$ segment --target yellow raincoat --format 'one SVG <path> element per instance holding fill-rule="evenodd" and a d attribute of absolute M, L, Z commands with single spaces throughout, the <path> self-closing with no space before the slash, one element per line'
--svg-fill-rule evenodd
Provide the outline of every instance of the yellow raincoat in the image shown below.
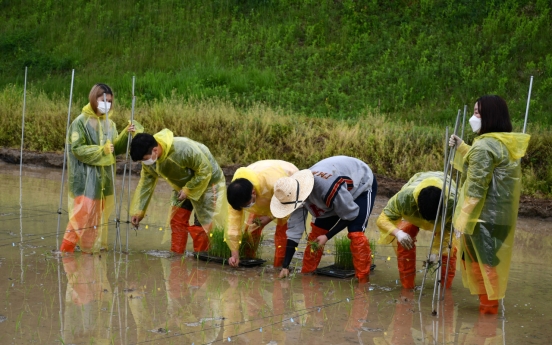
<path fill-rule="evenodd" d="M 529 143 L 530 135 L 518 133 L 488 133 L 477 137 L 471 147 L 464 143 L 458 148 L 458 153 L 455 159 L 455 167 L 462 172 L 462 184 L 453 222 L 455 228 L 464 234 L 461 239 L 461 256 L 465 261 L 461 268 L 465 287 L 469 287 L 472 294 L 487 294 L 490 300 L 504 299 L 510 266 L 521 188 L 521 173 L 520 158 L 524 156 Z M 478 265 L 480 270 L 472 268 Z"/>
<path fill-rule="evenodd" d="M 291 163 L 279 160 L 262 160 L 245 167 L 240 168 L 234 173 L 233 180 L 244 178 L 251 182 L 256 193 L 256 198 L 255 203 L 251 208 L 247 209 L 247 212 L 254 215 L 267 216 L 274 218 L 270 210 L 270 204 L 273 193 L 274 184 L 280 177 L 289 177 L 299 170 L 297 167 Z M 238 211 L 229 206 L 228 209 L 228 219 L 227 244 L 232 251 L 238 251 L 243 229 L 245 224 L 244 217 L 245 210 Z M 287 224 L 287 217 L 281 220 L 283 223 Z"/>
<path fill-rule="evenodd" d="M 133 197 L 131 205 L 131 214 L 135 215 L 144 216 L 154 191 L 159 176 L 164 179 L 171 185 L 175 192 L 183 190 L 193 205 L 195 215 L 206 231 L 210 231 L 211 227 L 224 224 L 213 224 L 215 215 L 221 212 L 226 190 L 224 174 L 207 147 L 186 137 L 174 137 L 172 132 L 166 128 L 154 135 L 154 137 L 163 150 L 162 156 L 158 157 L 156 163 L 150 166 L 142 164 L 141 177 Z"/>
<path fill-rule="evenodd" d="M 421 190 L 432 185 L 442 190 L 444 177 L 444 172 L 421 172 L 414 175 L 401 189 L 401 190 L 390 199 L 377 220 L 377 224 L 381 234 L 378 243 L 383 244 L 391 244 L 396 237 L 392 235 L 392 231 L 397 228 L 398 223 L 403 219 L 412 224 L 424 230 L 433 231 L 434 226 L 434 222 L 425 220 L 421 215 L 419 211 L 417 199 Z M 454 205 L 454 199 L 456 192 L 456 184 L 452 180 L 452 187 L 447 206 L 447 222 L 445 226 L 445 237 L 442 244 L 445 249 L 448 246 L 450 237 L 451 221 Z M 432 249 L 432 253 L 438 254 L 440 245 L 440 234 L 441 224 L 437 223 L 435 238 Z M 447 188 L 449 183 L 447 178 Z"/>
<path fill-rule="evenodd" d="M 115 123 L 111 120 L 106 121 L 106 116 L 97 116 L 89 103 L 82 109 L 82 113 L 70 125 L 67 136 L 68 180 L 68 193 L 69 221 L 65 238 L 73 243 L 78 243 L 83 251 L 96 252 L 102 247 L 107 247 L 107 228 L 108 218 L 113 209 L 113 175 L 112 171 L 115 167 L 115 155 L 126 153 L 128 138 L 128 125 L 119 135 Z M 136 133 L 143 132 L 143 127 L 135 122 Z M 112 142 L 114 146 L 114 153 L 110 152 L 108 146 Z M 109 111 L 108 118 L 113 112 Z"/>

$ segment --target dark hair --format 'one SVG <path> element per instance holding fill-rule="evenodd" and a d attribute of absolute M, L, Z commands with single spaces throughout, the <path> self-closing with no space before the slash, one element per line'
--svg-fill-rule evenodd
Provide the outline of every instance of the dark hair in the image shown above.
<path fill-rule="evenodd" d="M 238 211 L 242 210 L 243 206 L 246 206 L 249 201 L 251 200 L 253 188 L 253 184 L 248 180 L 244 178 L 238 178 L 230 183 L 227 189 L 227 199 L 232 208 Z"/>
<path fill-rule="evenodd" d="M 143 160 L 144 156 L 152 154 L 152 149 L 156 147 L 158 144 L 153 135 L 145 133 L 138 133 L 132 140 L 130 148 L 130 154 L 133 161 L 138 161 Z"/>
<path fill-rule="evenodd" d="M 478 134 L 482 134 L 494 132 L 512 132 L 512 126 L 508 109 L 508 107 L 504 99 L 496 95 L 487 95 L 481 97 L 477 100 L 478 110 L 481 117 L 481 128 Z"/>
<path fill-rule="evenodd" d="M 419 211 L 423 219 L 430 221 L 434 221 L 436 218 L 440 200 L 441 196 L 441 189 L 437 187 L 433 186 L 428 187 L 424 188 L 420 191 L 417 202 Z"/>

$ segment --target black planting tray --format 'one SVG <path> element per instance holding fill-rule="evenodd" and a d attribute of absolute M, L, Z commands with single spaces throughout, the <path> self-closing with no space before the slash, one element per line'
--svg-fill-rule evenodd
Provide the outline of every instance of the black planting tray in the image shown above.
<path fill-rule="evenodd" d="M 226 265 L 228 260 L 227 258 L 218 257 L 209 255 L 208 252 L 193 252 L 194 256 L 203 261 L 212 262 L 218 263 Z M 252 267 L 259 266 L 265 263 L 267 260 L 260 259 L 244 258 L 240 258 L 239 266 L 244 267 Z"/>
<path fill-rule="evenodd" d="M 344 279 L 351 278 L 355 276 L 355 270 L 348 270 L 339 268 L 334 265 L 332 265 L 325 267 L 316 269 L 315 273 L 321 275 Z M 376 266 L 375 264 L 372 264 L 370 268 L 370 272 L 374 270 Z"/>

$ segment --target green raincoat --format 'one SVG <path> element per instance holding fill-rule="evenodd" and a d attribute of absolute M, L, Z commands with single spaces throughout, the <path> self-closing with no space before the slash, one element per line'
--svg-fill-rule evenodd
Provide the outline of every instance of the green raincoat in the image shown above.
<path fill-rule="evenodd" d="M 224 224 L 215 219 L 215 215 L 219 216 L 224 208 L 223 203 L 226 199 L 225 194 L 226 190 L 224 174 L 209 150 L 205 145 L 184 137 L 174 137 L 172 131 L 164 129 L 153 136 L 164 151 L 152 166 L 142 164 L 141 178 L 133 196 L 131 207 L 131 214 L 144 217 L 154 191 L 158 178 L 163 178 L 177 192 L 183 189 L 193 206 L 195 215 L 206 231 L 210 231 L 212 226 Z M 220 217 L 225 220 L 225 214 Z"/>
<path fill-rule="evenodd" d="M 494 300 L 504 298 L 511 261 L 515 227 L 521 190 L 521 173 L 520 158 L 524 156 L 529 143 L 530 135 L 518 133 L 488 133 L 477 137 L 471 147 L 465 143 L 460 146 L 455 161 L 455 167 L 462 172 L 462 184 L 453 222 L 455 229 L 462 233 L 461 242 L 462 272 L 464 285 L 469 288 L 472 294 L 487 294 L 490 300 Z M 480 282 L 481 274 L 484 281 L 484 291 Z M 479 270 L 473 270 L 474 265 L 479 265 Z"/>
<path fill-rule="evenodd" d="M 418 206 L 418 196 L 422 189 L 431 186 L 435 186 L 442 190 L 444 178 L 444 172 L 421 172 L 414 175 L 401 189 L 401 190 L 390 199 L 377 220 L 377 224 L 381 234 L 378 242 L 381 244 L 391 244 L 395 238 L 391 233 L 402 219 L 424 230 L 433 231 L 434 226 L 434 222 L 425 220 L 420 214 Z M 454 207 L 454 199 L 456 192 L 456 184 L 452 180 L 452 187 L 447 206 L 447 222 L 445 225 L 445 237 L 443 241 L 443 248 L 447 247 L 449 243 L 451 226 L 451 220 Z M 432 253 L 439 254 L 441 223 L 439 222 L 436 228 L 435 238 L 432 249 Z M 447 182 L 447 189 L 449 179 Z"/>
<path fill-rule="evenodd" d="M 108 112 L 107 122 L 105 115 L 97 116 L 89 103 L 82 109 L 82 113 L 70 125 L 67 136 L 68 180 L 68 192 L 69 221 L 66 237 L 74 243 L 75 238 L 83 251 L 98 251 L 101 247 L 107 247 L 107 228 L 108 218 L 113 209 L 113 171 L 115 163 L 115 155 L 125 153 L 127 149 L 128 135 L 128 125 L 119 135 L 115 123 L 109 117 L 113 111 Z M 135 122 L 136 133 L 143 132 L 143 127 Z M 114 143 L 114 153 L 110 152 L 108 145 Z"/>

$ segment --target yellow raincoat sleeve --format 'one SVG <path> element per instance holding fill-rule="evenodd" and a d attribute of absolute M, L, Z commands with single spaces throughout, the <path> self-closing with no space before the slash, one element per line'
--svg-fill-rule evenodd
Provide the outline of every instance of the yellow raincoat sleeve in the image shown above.
<path fill-rule="evenodd" d="M 129 123 L 118 135 L 114 141 L 113 146 L 114 144 L 114 151 L 115 155 L 126 153 L 127 149 L 128 137 L 128 129 L 130 126 L 130 121 L 129 119 Z M 134 121 L 135 130 L 136 131 L 132 133 L 133 138 L 136 134 L 140 133 L 144 133 L 144 129 L 142 125 L 136 121 Z"/>
<path fill-rule="evenodd" d="M 207 156 L 199 149 L 193 146 L 188 146 L 186 149 L 175 152 L 174 156 L 167 159 L 172 159 L 174 163 L 180 165 L 184 169 L 188 168 L 194 171 L 194 175 L 185 185 L 182 189 L 186 194 L 188 199 L 198 201 L 208 186 L 212 175 L 212 164 Z"/>
<path fill-rule="evenodd" d="M 229 205 L 228 206 L 228 218 L 227 243 L 231 251 L 239 251 L 239 242 L 242 236 L 241 232 L 241 228 L 244 220 L 244 210 L 238 211 L 236 210 Z"/>
<path fill-rule="evenodd" d="M 94 166 L 109 166 L 115 163 L 115 157 L 107 148 L 106 144 L 102 146 L 98 145 L 88 145 L 86 139 L 86 130 L 82 121 L 74 121 L 70 128 L 70 139 L 71 151 L 76 158 L 83 163 Z"/>
<path fill-rule="evenodd" d="M 143 217 L 151 200 L 158 179 L 158 175 L 154 172 L 152 168 L 142 164 L 141 177 L 139 182 L 135 190 L 131 204 L 131 215 L 135 215 Z"/>
<path fill-rule="evenodd" d="M 377 219 L 376 223 L 381 233 L 379 241 L 380 244 L 388 244 L 393 241 L 394 237 L 391 233 L 395 229 L 397 224 L 402 218 L 403 211 L 402 211 L 399 200 L 400 196 L 400 192 L 392 197 L 388 202 L 386 206 Z"/>
<path fill-rule="evenodd" d="M 466 173 L 466 179 L 464 183 L 464 194 L 458 209 L 454 216 L 454 228 L 459 231 L 466 234 L 472 234 L 476 223 L 479 218 L 483 205 L 493 174 L 496 163 L 492 154 L 488 149 L 480 145 L 474 145 L 466 156 L 469 161 L 468 169 Z"/>
<path fill-rule="evenodd" d="M 463 169 L 464 157 L 466 154 L 471 148 L 472 147 L 464 142 L 458 147 L 458 148 L 454 157 L 453 163 L 453 167 L 460 172 L 463 172 Z"/>

